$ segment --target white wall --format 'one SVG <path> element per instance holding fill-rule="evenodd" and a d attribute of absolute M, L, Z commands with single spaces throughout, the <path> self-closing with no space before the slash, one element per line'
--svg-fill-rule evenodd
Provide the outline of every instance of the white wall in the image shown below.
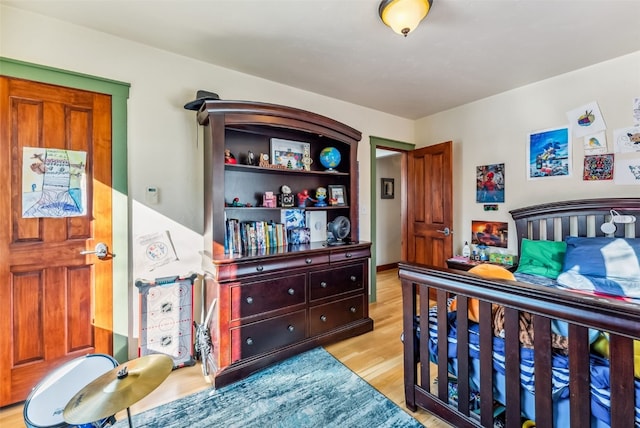
<path fill-rule="evenodd" d="M 129 278 L 153 278 L 171 274 L 182 274 L 201 271 L 199 251 L 202 247 L 203 213 L 203 183 L 202 134 L 196 123 L 195 112 L 183 109 L 183 105 L 194 98 L 198 89 L 213 91 L 225 99 L 249 100 L 281 104 L 313 111 L 344 123 L 362 132 L 363 136 L 358 149 L 360 194 L 359 201 L 365 213 L 360 219 L 360 236 L 362 240 L 370 240 L 370 180 L 369 135 L 387 136 L 412 143 L 415 125 L 412 121 L 208 64 L 50 18 L 0 5 L 0 56 L 13 59 L 106 78 L 131 84 L 128 114 L 129 207 L 131 214 L 131 238 L 152 232 L 168 230 L 172 237 L 180 260 L 157 270 L 147 271 L 135 256 Z M 158 205 L 148 205 L 145 201 L 145 188 L 152 185 L 161 191 Z M 122 328 L 122 314 L 114 314 L 115 330 L 124 335 L 127 328 L 136 335 L 132 320 Z M 128 287 L 132 299 L 136 299 L 136 291 L 131 284 L 114 284 L 114 287 Z M 116 301 L 115 308 L 138 307 L 134 300 L 134 305 Z M 138 319 L 130 314 L 130 320 Z"/>
<path fill-rule="evenodd" d="M 401 155 L 397 154 L 378 158 L 376 161 L 376 226 L 376 264 L 380 266 L 399 262 L 401 258 L 401 196 L 400 192 L 401 188 Z M 394 178 L 395 195 L 394 199 L 381 199 L 381 178 Z"/>
<path fill-rule="evenodd" d="M 454 250 L 459 253 L 465 240 L 470 240 L 471 220 L 510 221 L 509 252 L 516 253 L 515 228 L 508 211 L 512 209 L 548 202 L 573 199 L 607 197 L 639 197 L 640 185 L 617 185 L 610 181 L 589 182 L 581 180 L 584 153 L 582 139 L 573 138 L 573 171 L 571 177 L 527 181 L 526 162 L 526 146 L 529 132 L 568 125 L 567 112 L 591 102 L 597 102 L 607 126 L 606 134 L 609 152 L 613 152 L 613 130 L 633 126 L 632 105 L 633 97 L 640 97 L 640 51 L 635 53 L 542 81 L 418 120 L 416 124 L 416 145 L 422 147 L 450 140 L 454 142 L 454 225 L 455 237 Z M 475 202 L 475 169 L 478 165 L 505 163 L 506 191 L 504 204 L 499 204 L 498 212 L 483 212 L 483 204 Z"/>

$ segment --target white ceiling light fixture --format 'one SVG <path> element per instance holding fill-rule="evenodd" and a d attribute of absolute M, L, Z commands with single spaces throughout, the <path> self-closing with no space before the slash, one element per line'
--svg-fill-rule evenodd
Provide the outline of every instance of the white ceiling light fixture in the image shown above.
<path fill-rule="evenodd" d="M 379 14 L 383 22 L 395 32 L 405 37 L 416 28 L 421 21 L 427 16 L 431 8 L 433 0 L 384 0 L 380 3 L 379 10 Z"/>

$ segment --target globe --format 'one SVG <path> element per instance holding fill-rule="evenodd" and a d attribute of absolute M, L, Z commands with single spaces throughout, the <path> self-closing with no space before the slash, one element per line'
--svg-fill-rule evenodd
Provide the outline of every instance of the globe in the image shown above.
<path fill-rule="evenodd" d="M 320 161 L 323 166 L 329 171 L 335 171 L 335 169 L 339 164 L 341 160 L 341 156 L 339 151 L 333 147 L 325 147 L 320 153 Z"/>

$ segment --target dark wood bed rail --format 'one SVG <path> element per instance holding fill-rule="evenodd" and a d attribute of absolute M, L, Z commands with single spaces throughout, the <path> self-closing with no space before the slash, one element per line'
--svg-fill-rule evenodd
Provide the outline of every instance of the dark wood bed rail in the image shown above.
<path fill-rule="evenodd" d="M 614 210 L 621 215 L 631 215 L 640 216 L 640 198 L 601 198 L 555 202 L 511 210 L 510 213 L 515 222 L 517 231 L 517 248 L 521 249 L 522 238 L 537 240 L 543 239 L 550 240 L 562 240 L 569 235 L 572 227 L 574 228 L 572 236 L 606 236 L 600 229 L 600 225 L 610 220 L 610 210 Z M 640 217 L 635 223 L 627 225 L 619 225 L 615 233 L 615 237 L 640 237 Z M 556 229 L 559 229 L 558 236 L 556 236 Z"/>
<path fill-rule="evenodd" d="M 552 360 L 551 335 L 551 319 L 569 322 L 569 361 L 570 417 L 573 428 L 591 426 L 588 330 L 592 328 L 610 333 L 611 428 L 625 428 L 634 426 L 634 375 L 633 340 L 640 340 L 640 307 L 633 303 L 589 296 L 563 290 L 552 289 L 513 281 L 481 279 L 468 273 L 405 263 L 400 263 L 399 276 L 402 282 L 405 380 L 405 397 L 407 407 L 414 411 L 420 407 L 440 417 L 456 427 L 493 427 L 493 400 L 480 400 L 480 418 L 471 412 L 468 404 L 470 395 L 469 370 L 466 364 L 458 364 L 458 406 L 448 404 L 447 377 L 447 364 L 437 364 L 438 391 L 431 393 L 431 373 L 428 344 L 428 325 L 429 293 L 436 289 L 438 308 L 446 308 L 447 297 L 456 294 L 458 299 L 457 324 L 458 332 L 468 332 L 468 298 L 480 300 L 480 397 L 493 397 L 492 319 L 491 304 L 498 304 L 505 307 L 506 422 L 508 427 L 521 427 L 520 376 L 519 310 L 533 313 L 535 353 L 535 398 L 536 426 L 541 427 L 553 427 L 551 366 Z M 438 310 L 438 361 L 447 361 L 447 310 Z M 469 338 L 467 334 L 457 337 L 458 361 L 468 361 Z M 419 361 L 412 337 L 416 334 L 414 323 L 418 314 L 420 328 Z M 628 207 L 619 204 L 611 207 L 617 211 Z M 583 205 L 579 214 L 585 214 Z"/>

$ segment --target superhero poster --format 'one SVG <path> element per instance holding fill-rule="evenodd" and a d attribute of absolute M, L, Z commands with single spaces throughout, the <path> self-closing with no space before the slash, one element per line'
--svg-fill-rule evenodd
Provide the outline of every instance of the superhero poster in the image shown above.
<path fill-rule="evenodd" d="M 476 199 L 477 203 L 496 203 L 505 201 L 505 186 L 504 163 L 496 164 L 480 166 L 476 167 L 476 178 L 477 182 Z"/>

